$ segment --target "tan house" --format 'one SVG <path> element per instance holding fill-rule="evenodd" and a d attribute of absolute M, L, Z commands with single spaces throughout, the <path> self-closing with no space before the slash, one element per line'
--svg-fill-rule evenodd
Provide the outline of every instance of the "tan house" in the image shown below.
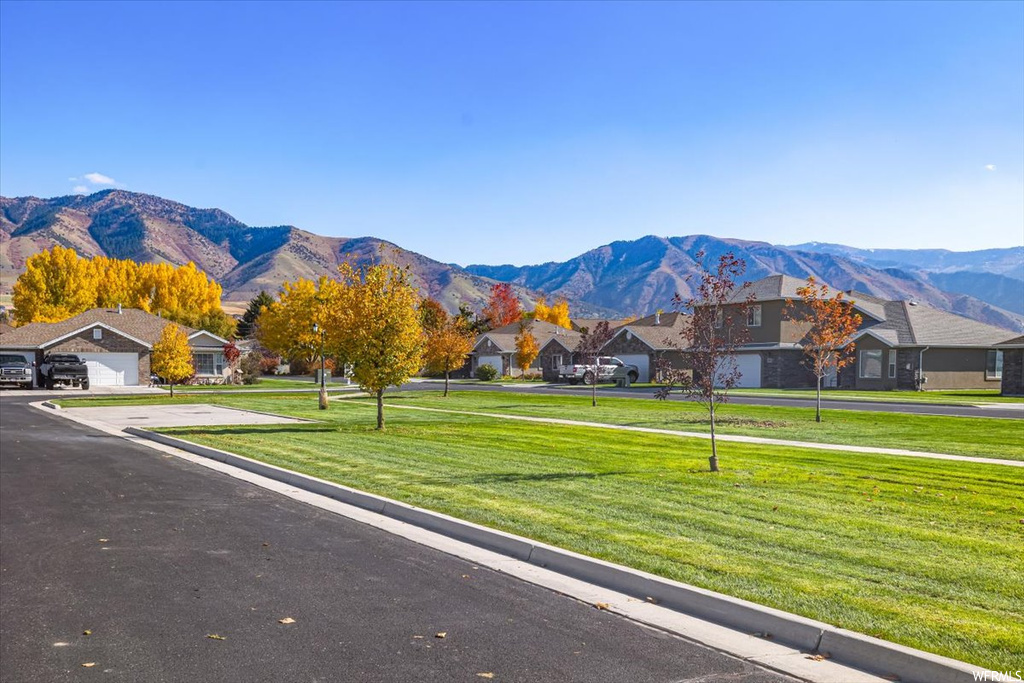
<path fill-rule="evenodd" d="M 0 350 L 23 354 L 29 362 L 41 364 L 44 356 L 50 353 L 74 353 L 84 360 L 88 368 L 90 386 L 136 385 L 149 383 L 152 347 L 158 341 L 165 326 L 173 323 L 161 317 L 136 309 L 102 308 L 92 309 L 57 323 L 31 323 L 7 330 L 0 337 Z M 214 382 L 223 381 L 229 373 L 223 350 L 226 340 L 209 332 L 180 326 L 187 334 L 192 347 L 196 376 Z"/>
<path fill-rule="evenodd" d="M 686 354 L 680 349 L 687 343 L 683 336 L 690 317 L 677 311 L 668 313 L 659 313 L 626 323 L 614 330 L 614 335 L 602 348 L 602 354 L 617 357 L 626 364 L 638 366 L 638 382 L 650 382 L 657 379 L 658 369 L 666 365 L 676 369 L 686 369 L 689 365 Z"/>
<path fill-rule="evenodd" d="M 572 362 L 573 355 L 581 336 L 579 332 L 567 329 L 545 321 L 530 320 L 526 322 L 526 327 L 537 341 L 540 352 L 539 356 L 527 369 L 526 374 L 540 374 L 548 381 L 557 380 L 558 365 Z M 522 370 L 515 362 L 516 348 L 515 339 L 520 331 L 520 323 L 516 322 L 481 334 L 477 339 L 469 359 L 469 375 L 474 376 L 478 367 L 487 364 L 493 367 L 503 376 L 520 374 Z"/>

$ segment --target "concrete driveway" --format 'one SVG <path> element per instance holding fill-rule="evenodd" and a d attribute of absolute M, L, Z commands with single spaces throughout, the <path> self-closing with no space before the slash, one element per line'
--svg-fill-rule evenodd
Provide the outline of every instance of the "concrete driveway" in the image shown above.
<path fill-rule="evenodd" d="M 63 411 L 70 417 L 104 425 L 119 430 L 127 426 L 146 427 L 178 427 L 232 425 L 281 424 L 301 423 L 306 421 L 264 413 L 234 409 L 206 404 L 184 404 L 178 405 L 113 406 L 87 408 L 68 408 Z"/>

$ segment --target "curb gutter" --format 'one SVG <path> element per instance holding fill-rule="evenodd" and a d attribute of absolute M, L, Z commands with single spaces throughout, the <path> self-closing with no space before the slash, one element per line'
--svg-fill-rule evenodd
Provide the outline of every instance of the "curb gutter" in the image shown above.
<path fill-rule="evenodd" d="M 329 498 L 401 521 L 571 577 L 644 600 L 652 600 L 664 607 L 745 633 L 755 633 L 776 642 L 811 653 L 827 653 L 833 661 L 906 683 L 957 683 L 980 680 L 978 674 L 987 670 L 955 660 L 907 647 L 744 600 L 724 595 L 548 545 L 306 475 L 224 451 L 200 445 L 137 427 L 125 427 L 124 433 L 150 440 L 229 465 Z"/>

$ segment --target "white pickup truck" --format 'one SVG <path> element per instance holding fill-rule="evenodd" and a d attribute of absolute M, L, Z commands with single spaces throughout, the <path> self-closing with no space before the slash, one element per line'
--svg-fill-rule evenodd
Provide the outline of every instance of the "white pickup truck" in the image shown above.
<path fill-rule="evenodd" d="M 601 356 L 596 359 L 597 377 L 597 382 L 612 382 L 619 378 L 628 378 L 630 383 L 636 382 L 639 377 L 639 370 L 637 366 L 626 364 L 616 357 Z M 581 382 L 590 386 L 595 381 L 594 364 L 574 364 L 559 366 L 559 375 L 560 379 L 574 385 Z"/>

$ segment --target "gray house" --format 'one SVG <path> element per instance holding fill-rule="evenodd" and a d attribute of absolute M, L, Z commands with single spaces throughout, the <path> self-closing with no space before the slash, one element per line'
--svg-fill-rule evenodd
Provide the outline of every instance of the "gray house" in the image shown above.
<path fill-rule="evenodd" d="M 994 359 L 993 365 L 1001 372 L 1001 394 L 1011 396 L 1024 396 L 1024 335 L 999 343 L 995 349 L 1002 354 L 1001 359 Z"/>
<path fill-rule="evenodd" d="M 36 322 L 9 329 L 0 335 L 0 351 L 23 354 L 28 361 L 40 364 L 47 353 L 73 353 L 82 358 L 88 366 L 90 386 L 137 385 L 149 382 L 152 347 L 159 339 L 165 326 L 178 324 L 138 309 L 112 309 L 98 308 L 86 311 L 64 321 L 53 323 Z M 224 381 L 229 371 L 224 358 L 223 347 L 227 340 L 208 332 L 179 325 L 186 333 L 192 347 L 196 376 L 214 382 Z"/>
<path fill-rule="evenodd" d="M 602 354 L 616 357 L 628 364 L 636 365 L 639 371 L 638 382 L 650 382 L 657 378 L 658 369 L 665 364 L 677 369 L 687 369 L 688 365 L 686 356 L 681 349 L 687 342 L 683 337 L 689 317 L 681 313 L 659 313 L 626 323 L 614 330 L 614 335 L 602 349 Z"/>
<path fill-rule="evenodd" d="M 540 374 L 549 381 L 557 378 L 557 368 L 559 364 L 571 362 L 573 354 L 581 336 L 579 332 L 567 329 L 545 321 L 530 320 L 524 324 L 537 341 L 541 354 L 526 370 L 528 374 Z M 522 370 L 515 362 L 516 348 L 515 339 L 520 330 L 520 323 L 516 322 L 481 334 L 478 338 L 470 354 L 469 365 L 470 374 L 474 375 L 478 367 L 485 364 L 495 367 L 502 376 L 519 374 Z"/>

